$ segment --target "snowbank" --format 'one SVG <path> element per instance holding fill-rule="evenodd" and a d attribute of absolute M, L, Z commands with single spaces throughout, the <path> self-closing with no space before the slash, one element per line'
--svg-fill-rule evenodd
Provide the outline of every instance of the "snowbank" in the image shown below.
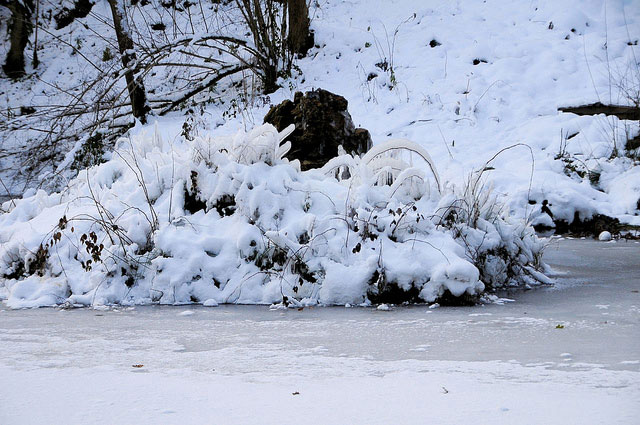
<path fill-rule="evenodd" d="M 416 301 L 430 302 L 460 297 L 475 299 L 485 290 L 485 284 L 493 287 L 534 282 L 542 246 L 529 227 L 502 214 L 488 191 L 475 188 L 460 192 L 440 182 L 433 162 L 423 147 L 401 139 L 378 145 L 362 158 L 343 155 L 329 162 L 323 169 L 300 172 L 298 163 L 282 159 L 291 145 L 283 141 L 293 128 L 279 133 L 269 124 L 229 137 L 200 137 L 167 142 L 157 126 L 153 132 L 138 127 L 131 137 L 119 141 L 110 161 L 83 171 L 60 193 L 31 192 L 21 200 L 5 202 L 0 220 L 0 295 L 9 307 L 16 308 L 69 304 L 92 305 L 117 304 L 247 303 L 297 305 Z"/>

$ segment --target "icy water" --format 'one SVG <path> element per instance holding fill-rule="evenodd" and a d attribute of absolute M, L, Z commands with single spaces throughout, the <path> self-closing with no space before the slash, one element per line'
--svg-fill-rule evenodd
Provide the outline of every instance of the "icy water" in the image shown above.
<path fill-rule="evenodd" d="M 545 254 L 546 262 L 555 269 L 556 286 L 504 294 L 505 303 L 463 308 L 400 307 L 387 311 L 365 308 L 310 308 L 271 311 L 266 306 L 174 307 L 140 307 L 101 311 L 89 309 L 0 310 L 0 399 L 10 402 L 0 407 L 0 424 L 53 422 L 63 410 L 67 412 L 66 423 L 130 423 L 133 414 L 143 406 L 144 419 L 135 419 L 140 423 L 276 423 L 304 423 L 424 423 L 425 414 L 443 424 L 474 420 L 484 423 L 636 423 L 640 410 L 640 244 L 636 242 L 604 242 L 553 239 Z"/>

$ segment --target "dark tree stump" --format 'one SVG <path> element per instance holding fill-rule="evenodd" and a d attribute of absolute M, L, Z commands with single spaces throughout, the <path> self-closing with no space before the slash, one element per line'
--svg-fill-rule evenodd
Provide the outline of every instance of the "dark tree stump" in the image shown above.
<path fill-rule="evenodd" d="M 304 93 L 297 92 L 294 97 L 294 101 L 286 100 L 280 104 L 272 107 L 264 118 L 264 123 L 272 123 L 280 132 L 293 123 L 297 127 L 287 140 L 291 141 L 292 147 L 286 157 L 291 160 L 296 159 L 300 160 L 302 170 L 321 167 L 329 160 L 338 155 L 338 146 L 342 145 L 347 152 L 352 154 L 361 155 L 370 149 L 372 145 L 370 134 L 366 129 L 355 128 L 351 117 L 347 110 L 348 103 L 345 98 L 322 89 Z"/>

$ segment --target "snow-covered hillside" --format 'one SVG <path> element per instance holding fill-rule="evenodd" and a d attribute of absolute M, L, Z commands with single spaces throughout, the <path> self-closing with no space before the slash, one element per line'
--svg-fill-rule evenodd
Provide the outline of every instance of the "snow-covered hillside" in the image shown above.
<path fill-rule="evenodd" d="M 436 161 L 445 181 L 459 185 L 466 174 L 477 168 L 503 148 L 520 143 L 527 145 L 499 155 L 491 172 L 497 191 L 507 195 L 512 212 L 521 217 L 535 216 L 545 198 L 549 200 L 554 216 L 571 221 L 576 210 L 586 217 L 597 211 L 638 225 L 637 202 L 640 197 L 640 174 L 624 148 L 626 140 L 639 133 L 638 121 L 621 121 L 613 116 L 580 116 L 557 112 L 558 107 L 595 103 L 631 104 L 639 99 L 640 75 L 637 42 L 640 37 L 640 7 L 636 1 L 547 1 L 423 2 L 392 0 L 379 2 L 333 1 L 318 2 L 311 8 L 317 48 L 312 49 L 308 57 L 296 62 L 303 74 L 282 82 L 283 88 L 274 94 L 232 104 L 230 99 L 241 95 L 237 89 L 217 92 L 213 97 L 225 103 L 209 105 L 201 122 L 217 134 L 234 134 L 239 127 L 247 130 L 259 124 L 270 105 L 292 97 L 294 92 L 321 87 L 346 97 L 356 125 L 369 129 L 376 144 L 390 137 L 404 137 L 425 146 Z M 40 66 L 33 77 L 14 85 L 4 78 L 0 85 L 2 108 L 62 103 L 66 92 L 73 93 L 83 79 L 97 71 L 84 58 L 101 67 L 114 65 L 102 61 L 105 49 L 114 49 L 109 20 L 110 14 L 107 1 L 98 1 L 90 15 L 60 30 L 48 28 L 52 35 L 40 32 Z M 180 78 L 158 71 L 145 76 L 151 99 L 170 97 Z M 2 149 L 10 150 L 25 139 L 23 132 L 2 132 Z M 167 136 L 174 137 L 182 130 L 176 122 L 171 130 L 167 123 L 185 119 L 181 112 L 174 118 L 160 118 L 160 124 Z M 159 6 L 144 19 L 165 22 L 170 11 Z M 10 169 L 1 174 L 10 191 L 20 193 L 20 184 L 9 179 Z M 589 184 L 589 175 L 600 177 L 596 184 Z M 538 202 L 529 208 L 528 200 Z M 12 166 L 3 159 L 4 168 Z M 48 98 L 56 93 L 61 99 Z"/>
<path fill-rule="evenodd" d="M 576 210 L 584 217 L 597 211 L 640 225 L 637 202 L 640 198 L 640 170 L 621 152 L 627 137 L 638 135 L 638 123 L 601 115 L 593 117 L 559 113 L 557 107 L 595 103 L 631 104 L 619 88 L 619 84 L 638 93 L 640 85 L 640 56 L 635 43 L 640 37 L 640 4 L 633 1 L 579 1 L 573 2 L 539 1 L 434 2 L 388 1 L 371 6 L 371 2 L 327 2 L 314 21 L 323 46 L 312 59 L 301 63 L 305 78 L 304 87 L 321 87 L 346 95 L 356 123 L 370 130 L 376 143 L 391 137 L 404 137 L 424 145 L 435 159 L 444 181 L 459 185 L 462 178 L 502 149 L 520 143 L 525 145 L 500 154 L 490 172 L 496 191 L 504 194 L 514 215 L 536 219 L 542 201 L 548 198 L 554 215 L 571 221 Z M 580 178 L 571 168 L 601 173 L 598 185 L 589 184 L 588 177 Z M 375 65 L 386 60 L 393 68 L 393 75 Z M 617 159 L 609 160 L 615 145 L 619 151 Z M 530 208 L 528 200 L 538 202 Z M 430 47 L 433 39 L 440 45 Z"/>
<path fill-rule="evenodd" d="M 537 271 L 541 244 L 526 224 L 554 225 L 542 208 L 545 200 L 555 219 L 589 218 L 597 212 L 639 226 L 640 176 L 636 151 L 625 150 L 625 142 L 639 133 L 638 123 L 604 115 L 584 116 L 558 112 L 558 108 L 599 102 L 634 106 L 640 84 L 639 58 L 640 6 L 636 1 L 550 1 L 425 2 L 421 1 L 323 1 L 311 6 L 316 45 L 298 64 L 301 74 L 280 82 L 283 88 L 272 94 L 231 103 L 238 90 L 215 92 L 218 101 L 207 105 L 202 115 L 188 118 L 195 141 L 183 137 L 184 112 L 151 118 L 152 124 L 134 127 L 105 164 L 81 172 L 67 184 L 59 184 L 70 172 L 43 175 L 44 181 L 61 186 L 59 195 L 29 190 L 22 200 L 4 202 L 0 223 L 0 294 L 13 307 L 69 303 L 162 302 L 235 302 L 270 303 L 284 299 L 302 303 L 359 303 L 373 297 L 370 286 L 390 281 L 424 301 L 435 301 L 446 293 L 476 295 L 485 287 L 545 280 Z M 342 160 L 361 172 L 343 183 L 319 171 L 299 172 L 294 164 L 280 160 L 280 136 L 260 124 L 269 106 L 316 87 L 345 96 L 356 125 L 370 130 L 375 146 L 396 138 L 409 139 L 428 151 L 440 176 L 441 191 L 424 161 L 415 164 L 405 157 L 407 173 L 394 176 L 394 186 L 375 185 L 375 171 L 351 157 Z M 0 90 L 7 109 L 42 102 L 52 80 L 71 87 L 78 84 L 77 74 L 89 68 L 77 54 L 102 57 L 106 41 L 94 33 L 109 6 L 102 0 L 91 15 L 58 32 L 56 37 L 72 40 L 77 49 L 68 48 L 43 34 L 40 76 L 14 84 L 2 78 Z M 445 212 L 474 204 L 479 199 L 478 220 L 461 212 L 445 227 Z M 160 74 L 147 76 L 149 88 L 170 91 L 173 83 Z M 23 140 L 18 132 L 4 131 L 1 149 L 14 150 Z M 8 181 L 13 164 L 1 156 L 3 182 L 14 193 L 20 181 Z M 250 147 L 259 151 L 267 144 L 262 163 L 253 152 L 250 159 L 240 153 Z M 191 192 L 191 202 L 206 202 L 206 213 L 184 205 Z M 68 165 L 81 145 L 73 141 L 71 151 L 59 165 Z M 268 265 L 257 258 L 265 253 Z M 375 227 L 375 238 L 366 226 Z"/>

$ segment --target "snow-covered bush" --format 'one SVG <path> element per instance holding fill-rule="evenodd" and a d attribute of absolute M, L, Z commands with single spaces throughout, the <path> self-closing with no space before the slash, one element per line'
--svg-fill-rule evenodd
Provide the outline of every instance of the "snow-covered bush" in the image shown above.
<path fill-rule="evenodd" d="M 438 210 L 440 217 L 439 225 L 449 230 L 455 239 L 464 246 L 467 259 L 479 269 L 480 278 L 489 290 L 506 287 L 528 286 L 551 282 L 540 271 L 543 267 L 542 258 L 544 243 L 538 239 L 532 226 L 527 221 L 511 218 L 507 210 L 493 190 L 493 185 L 484 176 L 485 171 L 492 169 L 489 164 L 503 152 L 522 145 L 518 144 L 504 149 L 496 154 L 480 169 L 470 174 L 461 188 L 452 187 L 442 199 Z"/>
<path fill-rule="evenodd" d="M 521 220 L 511 218 L 501 207 L 496 197 L 492 195 L 492 188 L 480 184 L 480 179 L 472 175 L 463 191 L 452 190 L 449 195 L 443 198 L 439 210 L 443 212 L 440 226 L 450 230 L 455 239 L 464 246 L 467 259 L 479 269 L 480 278 L 489 290 L 505 287 L 526 286 L 550 282 L 539 270 L 543 267 L 542 258 L 544 243 L 537 238 L 533 228 L 527 223 Z"/>
<path fill-rule="evenodd" d="M 299 165 L 284 158 L 290 146 L 284 140 L 292 128 L 279 133 L 269 124 L 229 137 L 199 137 L 168 143 L 157 128 L 153 134 L 139 130 L 132 138 L 120 139 L 110 161 L 82 171 L 62 193 L 32 192 L 14 203 L 5 202 L 0 219 L 0 295 L 8 306 L 18 308 L 68 303 L 73 304 L 217 303 L 352 304 L 387 302 L 427 302 L 478 299 L 487 284 L 491 287 L 534 280 L 523 276 L 542 277 L 536 273 L 542 247 L 529 227 L 498 214 L 489 192 L 479 188 L 462 195 L 442 187 L 433 161 L 422 147 L 403 139 L 377 145 L 362 158 L 341 154 L 321 169 L 300 172 Z"/>

